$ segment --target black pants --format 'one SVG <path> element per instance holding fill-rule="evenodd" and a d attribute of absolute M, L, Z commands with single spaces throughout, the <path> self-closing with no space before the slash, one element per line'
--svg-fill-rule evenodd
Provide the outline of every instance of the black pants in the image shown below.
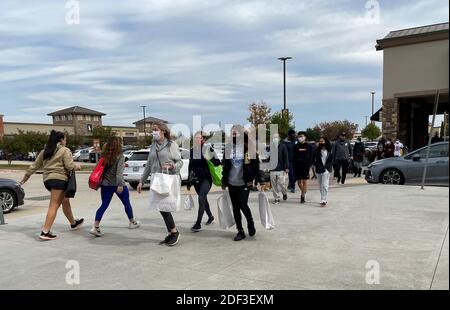
<path fill-rule="evenodd" d="M 230 196 L 232 203 L 233 207 L 233 211 L 234 217 L 238 231 L 242 232 L 243 231 L 241 211 L 247 219 L 248 227 L 254 227 L 254 221 L 252 217 L 251 211 L 248 205 L 248 201 L 250 192 L 245 186 L 238 186 L 238 187 L 229 185 L 229 190 Z"/>
<path fill-rule="evenodd" d="M 348 172 L 349 164 L 348 160 L 337 160 L 335 170 L 336 168 L 335 175 L 336 177 L 341 179 L 342 184 L 344 184 L 346 179 L 346 176 Z M 342 169 L 342 176 L 341 173 L 341 167 Z"/>
<path fill-rule="evenodd" d="M 212 186 L 212 181 L 207 179 L 204 179 L 194 185 L 195 190 L 198 195 L 199 205 L 198 216 L 197 220 L 196 225 L 201 225 L 201 223 L 205 210 L 209 218 L 213 217 L 207 197 L 207 195 L 209 192 Z"/>
<path fill-rule="evenodd" d="M 167 228 L 170 233 L 171 231 L 171 230 L 175 228 L 175 223 L 172 214 L 169 212 L 160 212 L 163 218 Z"/>

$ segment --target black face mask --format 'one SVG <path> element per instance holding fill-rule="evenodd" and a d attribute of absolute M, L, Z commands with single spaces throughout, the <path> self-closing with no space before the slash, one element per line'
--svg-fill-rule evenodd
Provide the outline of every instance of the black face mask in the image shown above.
<path fill-rule="evenodd" d="M 319 147 L 322 148 L 323 148 L 327 145 L 324 143 L 319 143 Z"/>

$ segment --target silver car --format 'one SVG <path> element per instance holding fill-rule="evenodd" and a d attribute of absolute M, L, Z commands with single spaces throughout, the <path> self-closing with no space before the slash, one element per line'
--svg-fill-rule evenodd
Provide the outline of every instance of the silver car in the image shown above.
<path fill-rule="evenodd" d="M 367 182 L 371 183 L 394 184 L 416 184 L 421 183 L 426 160 L 428 145 L 401 157 L 389 158 L 376 161 L 369 165 L 365 177 Z M 449 186 L 449 142 L 443 142 L 430 145 L 430 153 L 427 171 L 426 180 L 427 184 Z"/>

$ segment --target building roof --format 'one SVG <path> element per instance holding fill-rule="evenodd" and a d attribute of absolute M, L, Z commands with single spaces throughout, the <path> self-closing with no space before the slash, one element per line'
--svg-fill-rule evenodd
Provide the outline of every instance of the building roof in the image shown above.
<path fill-rule="evenodd" d="M 82 107 L 78 106 L 74 106 L 72 107 L 57 111 L 47 114 L 48 116 L 52 116 L 69 114 L 73 114 L 90 115 L 102 116 L 107 115 L 101 112 L 96 111 Z"/>
<path fill-rule="evenodd" d="M 4 122 L 5 125 L 28 125 L 39 126 L 56 127 L 70 127 L 74 128 L 76 126 L 72 125 L 62 125 L 54 124 L 40 123 L 36 123 L 18 122 Z"/>
<path fill-rule="evenodd" d="M 153 117 L 146 117 L 145 119 L 145 123 L 149 123 L 162 122 L 166 124 L 168 124 L 168 121 L 167 121 Z M 144 123 L 144 119 L 137 121 L 132 124 L 139 125 L 140 125 Z"/>
<path fill-rule="evenodd" d="M 442 40 L 449 39 L 449 22 L 423 26 L 392 31 L 384 38 L 377 41 L 376 50 L 382 50 L 386 48 L 405 45 L 421 43 L 432 41 Z"/>

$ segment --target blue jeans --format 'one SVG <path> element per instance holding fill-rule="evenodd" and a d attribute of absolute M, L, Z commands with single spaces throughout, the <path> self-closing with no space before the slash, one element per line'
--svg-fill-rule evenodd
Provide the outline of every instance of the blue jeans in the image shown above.
<path fill-rule="evenodd" d="M 293 190 L 295 191 L 296 183 L 296 179 L 294 171 L 294 165 L 291 161 L 289 164 L 289 175 L 288 173 L 289 178 L 289 182 L 288 189 Z"/>
<path fill-rule="evenodd" d="M 126 214 L 130 220 L 134 218 L 132 209 L 129 198 L 129 190 L 125 185 L 123 188 L 123 192 L 119 194 L 117 192 L 117 186 L 105 186 L 101 185 L 101 195 L 102 203 L 99 209 L 97 210 L 95 220 L 100 222 L 104 213 L 109 206 L 115 192 L 117 196 L 118 196 L 124 206 Z"/>

